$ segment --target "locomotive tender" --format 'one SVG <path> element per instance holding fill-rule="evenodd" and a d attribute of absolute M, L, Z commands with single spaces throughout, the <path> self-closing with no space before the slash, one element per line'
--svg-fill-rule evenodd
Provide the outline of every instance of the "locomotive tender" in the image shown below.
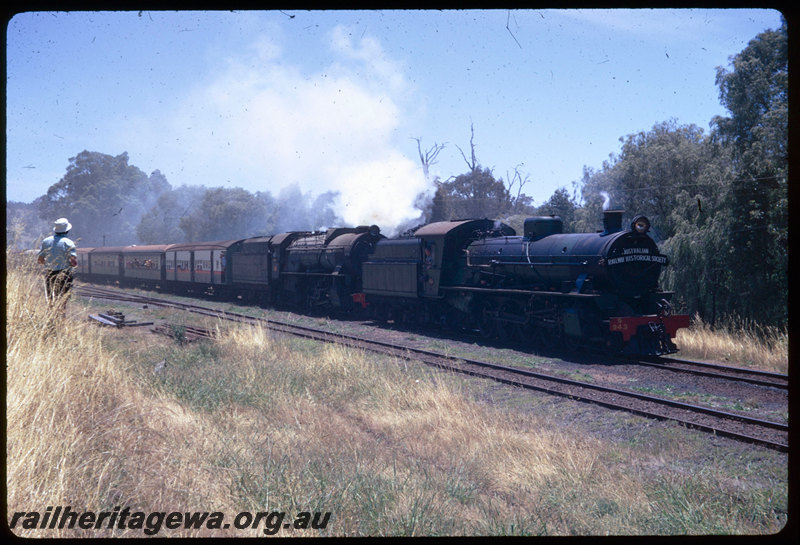
<path fill-rule="evenodd" d="M 628 229 L 622 230 L 622 211 L 606 211 L 603 232 L 564 234 L 561 218 L 554 216 L 527 218 L 522 237 L 505 224 L 484 218 L 437 222 L 420 227 L 407 237 L 386 239 L 377 227 L 336 228 L 317 232 L 295 232 L 238 240 L 146 246 L 108 247 L 79 249 L 79 277 L 193 293 L 207 293 L 235 296 L 260 304 L 343 310 L 367 315 L 378 319 L 475 329 L 487 338 L 528 340 L 544 348 L 581 345 L 640 355 L 670 354 L 678 350 L 672 341 L 678 329 L 689 325 L 688 315 L 673 315 L 669 301 L 672 294 L 658 288 L 659 271 L 669 262 L 648 234 L 650 223 L 643 215 L 635 218 Z"/>

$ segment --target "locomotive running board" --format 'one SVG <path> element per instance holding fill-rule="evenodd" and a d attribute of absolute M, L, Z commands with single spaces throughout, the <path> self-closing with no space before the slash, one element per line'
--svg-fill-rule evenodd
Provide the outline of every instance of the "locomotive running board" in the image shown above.
<path fill-rule="evenodd" d="M 489 294 L 512 295 L 532 295 L 575 298 L 597 298 L 602 296 L 602 294 L 585 294 L 568 292 L 544 291 L 509 289 L 496 289 L 472 287 L 440 286 L 441 291 L 482 293 Z"/>

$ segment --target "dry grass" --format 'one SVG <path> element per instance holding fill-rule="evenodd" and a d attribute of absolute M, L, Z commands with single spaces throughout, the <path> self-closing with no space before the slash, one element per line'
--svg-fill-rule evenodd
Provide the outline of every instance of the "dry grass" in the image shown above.
<path fill-rule="evenodd" d="M 50 335 L 44 325 L 48 319 L 36 277 L 12 270 L 7 278 L 8 312 L 7 450 L 8 512 L 30 511 L 58 505 L 97 512 L 123 506 L 142 511 L 222 511 L 228 519 L 240 511 L 332 511 L 331 521 L 324 531 L 303 532 L 283 529 L 277 535 L 438 535 L 704 533 L 725 532 L 749 534 L 778 531 L 786 501 L 780 465 L 771 485 L 751 473 L 731 479 L 729 470 L 714 464 L 697 477 L 674 460 L 685 453 L 686 444 L 676 445 L 686 431 L 677 430 L 659 447 L 617 444 L 552 424 L 548 415 L 476 402 L 462 379 L 396 360 L 385 360 L 343 347 L 273 337 L 261 327 L 241 327 L 222 333 L 218 341 L 182 345 L 141 332 L 136 342 L 125 340 L 117 330 L 97 328 L 74 317 Z M 141 530 L 20 530 L 13 530 L 24 536 L 141 536 Z M 263 535 L 261 529 L 237 530 L 161 530 L 160 535 L 181 536 Z M 165 373 L 153 373 L 153 363 L 165 358 L 168 363 Z M 69 303 L 74 316 L 86 316 L 79 300 Z M 747 465 L 755 473 L 763 461 Z M 753 490 L 742 490 L 742 483 L 752 483 Z"/>
<path fill-rule="evenodd" d="M 73 510 L 109 510 L 120 504 L 147 511 L 169 508 L 208 510 L 232 508 L 230 503 L 214 504 L 209 498 L 225 498 L 229 479 L 197 466 L 209 441 L 203 429 L 205 423 L 173 401 L 145 393 L 131 381 L 130 364 L 102 347 L 103 334 L 86 323 L 69 319 L 65 322 L 49 314 L 38 277 L 10 272 L 7 281 L 7 446 L 8 510 L 44 510 L 46 506 L 71 506 Z M 91 536 L 110 535 L 109 531 L 28 531 L 30 536 Z M 177 448 L 183 434 L 198 434 Z"/>
<path fill-rule="evenodd" d="M 688 329 L 682 329 L 678 331 L 676 343 L 680 348 L 680 355 L 685 357 L 720 362 L 728 362 L 732 365 L 736 365 L 783 373 L 788 373 L 788 332 L 774 327 L 765 327 L 752 323 L 739 320 L 734 320 L 715 329 L 695 315 L 692 326 Z"/>

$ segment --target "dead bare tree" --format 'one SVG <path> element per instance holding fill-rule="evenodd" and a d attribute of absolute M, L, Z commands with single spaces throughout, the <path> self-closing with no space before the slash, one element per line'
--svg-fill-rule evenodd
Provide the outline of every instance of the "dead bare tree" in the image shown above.
<path fill-rule="evenodd" d="M 462 149 L 458 146 L 456 146 L 458 149 L 470 170 L 470 172 L 475 172 L 478 168 L 478 163 L 476 157 L 474 141 L 474 127 L 472 122 L 470 126 L 471 134 L 470 141 L 471 157 L 471 161 L 467 159 Z"/>
<path fill-rule="evenodd" d="M 418 152 L 426 182 L 430 182 L 430 167 L 438 162 L 437 158 L 439 154 L 445 147 L 446 143 L 440 144 L 434 143 L 434 145 L 423 153 L 421 146 L 421 138 L 413 138 L 417 143 Z"/>
<path fill-rule="evenodd" d="M 530 182 L 530 174 L 525 174 L 524 178 L 518 169 L 525 163 L 522 163 L 515 166 L 513 175 L 507 175 L 508 181 L 508 187 L 507 187 L 509 194 L 511 194 L 515 185 L 517 186 L 516 196 L 512 198 L 514 203 L 519 202 L 523 187 Z"/>

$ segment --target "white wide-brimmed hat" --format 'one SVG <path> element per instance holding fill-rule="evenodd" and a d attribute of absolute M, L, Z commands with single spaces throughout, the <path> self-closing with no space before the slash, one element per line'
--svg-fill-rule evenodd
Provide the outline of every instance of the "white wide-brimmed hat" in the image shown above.
<path fill-rule="evenodd" d="M 71 230 L 72 226 L 69 221 L 65 218 L 58 218 L 54 223 L 54 227 L 53 229 L 56 234 L 65 233 Z"/>

